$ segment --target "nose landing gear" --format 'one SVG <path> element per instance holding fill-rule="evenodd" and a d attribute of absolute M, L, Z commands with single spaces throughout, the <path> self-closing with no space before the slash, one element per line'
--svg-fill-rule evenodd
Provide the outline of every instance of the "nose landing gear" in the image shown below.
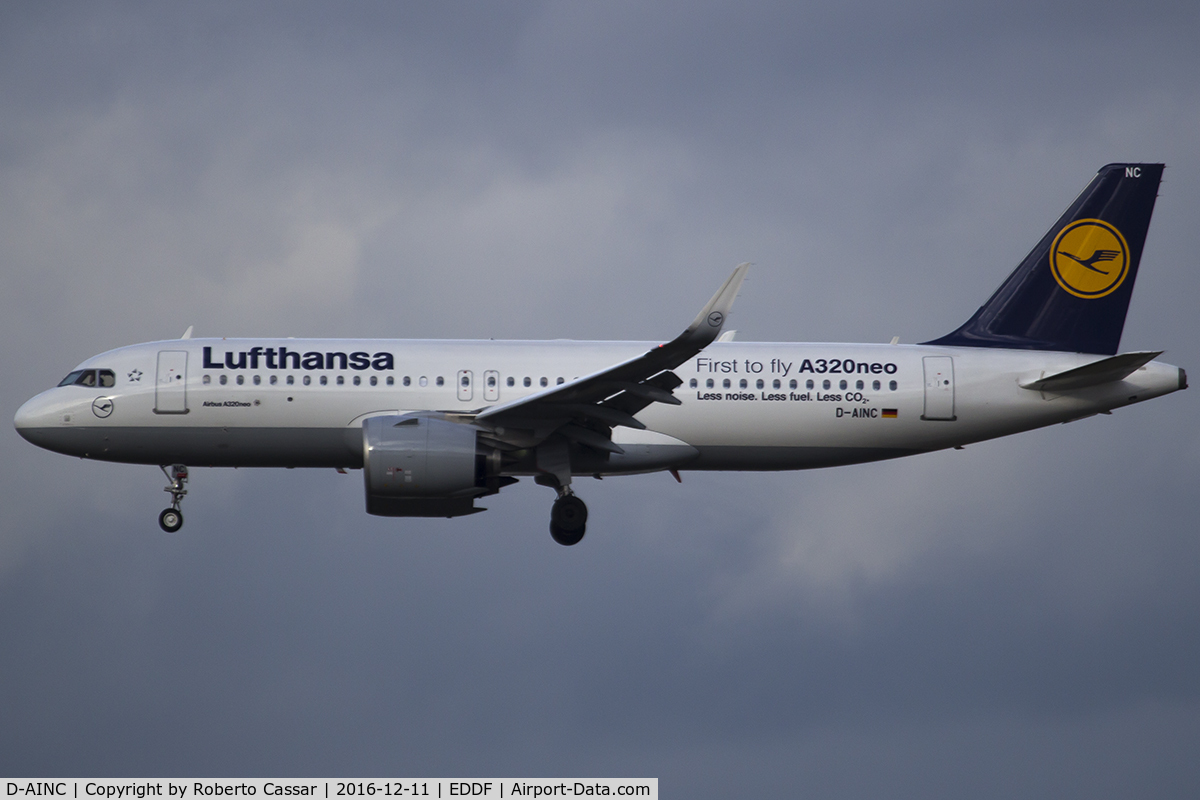
<path fill-rule="evenodd" d="M 176 532 L 183 526 L 183 517 L 180 507 L 182 499 L 188 492 L 184 487 L 188 479 L 188 471 L 186 466 L 179 464 L 171 466 L 169 473 L 166 466 L 159 466 L 171 484 L 163 489 L 172 495 L 172 505 L 159 514 L 159 524 L 163 531 L 170 533 Z"/>

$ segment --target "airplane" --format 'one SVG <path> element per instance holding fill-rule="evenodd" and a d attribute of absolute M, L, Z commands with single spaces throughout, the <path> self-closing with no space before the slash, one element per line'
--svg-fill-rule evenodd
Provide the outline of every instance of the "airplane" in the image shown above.
<path fill-rule="evenodd" d="M 679 337 L 665 343 L 644 342 L 277 339 L 191 339 L 191 327 L 182 338 L 123 347 L 84 360 L 57 385 L 22 404 L 13 421 L 20 435 L 38 447 L 83 458 L 160 466 L 172 501 L 158 519 L 164 532 L 182 527 L 189 466 L 362 469 L 367 513 L 384 516 L 454 517 L 485 511 L 474 503 L 526 477 L 555 490 L 549 532 L 561 545 L 577 545 L 585 534 L 588 509 L 573 489 L 574 478 L 701 470 L 797 470 L 876 461 L 949 448 L 1100 414 L 1187 388 L 1185 370 L 1155 360 L 1162 352 L 1117 352 L 1164 165 L 1130 163 L 1105 165 L 989 300 L 954 332 L 918 345 L 737 342 L 725 325 L 749 264 L 740 264 Z"/>

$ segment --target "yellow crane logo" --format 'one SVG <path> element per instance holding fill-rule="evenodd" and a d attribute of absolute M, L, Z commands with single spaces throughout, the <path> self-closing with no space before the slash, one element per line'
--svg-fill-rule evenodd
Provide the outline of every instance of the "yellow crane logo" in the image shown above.
<path fill-rule="evenodd" d="M 1050 254 L 1050 267 L 1056 281 L 1067 292 L 1077 297 L 1091 299 L 1103 297 L 1113 292 L 1123 283 L 1129 268 L 1129 248 L 1122 234 L 1113 225 L 1098 219 L 1081 219 L 1068 224 L 1055 238 Z"/>

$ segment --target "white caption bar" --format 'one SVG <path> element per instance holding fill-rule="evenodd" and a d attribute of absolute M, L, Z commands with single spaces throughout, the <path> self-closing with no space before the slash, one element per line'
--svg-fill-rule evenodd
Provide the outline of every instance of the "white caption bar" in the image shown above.
<path fill-rule="evenodd" d="M 480 800 L 499 798 L 531 798 L 619 797 L 658 800 L 658 779 L 533 779 L 529 778 L 459 779 L 435 778 L 369 779 L 75 779 L 59 780 L 3 778 L 4 798 L 72 798 L 114 800 L 143 800 L 147 798 L 174 798 L 178 800 L 202 800 L 206 798 L 282 797 L 293 798 L 397 798 L 473 798 Z"/>

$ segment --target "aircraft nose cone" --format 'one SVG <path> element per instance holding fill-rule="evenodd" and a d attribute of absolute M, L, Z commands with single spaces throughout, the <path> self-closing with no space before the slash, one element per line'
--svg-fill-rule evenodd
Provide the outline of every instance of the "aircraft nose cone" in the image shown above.
<path fill-rule="evenodd" d="M 79 424 L 88 424 L 94 416 L 98 418 L 102 415 L 88 409 L 89 398 L 58 389 L 50 389 L 30 399 L 17 410 L 13 420 L 16 431 L 27 441 L 36 446 L 55 452 L 86 457 L 92 446 L 85 440 L 80 438 Z"/>
<path fill-rule="evenodd" d="M 14 427 L 21 436 L 32 443 L 32 431 L 39 428 L 46 427 L 49 423 L 49 412 L 44 396 L 40 395 L 25 402 L 17 411 L 14 417 Z"/>

